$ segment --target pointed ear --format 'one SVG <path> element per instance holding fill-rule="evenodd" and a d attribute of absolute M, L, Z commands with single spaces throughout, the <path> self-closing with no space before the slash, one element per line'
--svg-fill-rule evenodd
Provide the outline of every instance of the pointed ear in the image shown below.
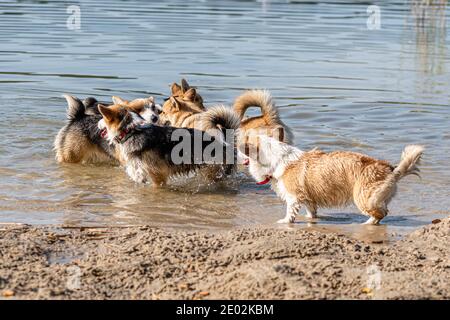
<path fill-rule="evenodd" d="M 147 98 L 145 98 L 146 103 L 150 105 L 154 103 L 154 98 L 155 97 L 151 96 Z"/>
<path fill-rule="evenodd" d="M 114 115 L 112 111 L 112 110 L 105 106 L 101 104 L 98 104 L 98 109 L 100 113 L 101 113 L 105 120 L 110 121 L 113 119 Z"/>
<path fill-rule="evenodd" d="M 173 83 L 171 86 L 171 91 L 172 95 L 178 95 L 182 93 L 182 89 L 177 83 Z"/>
<path fill-rule="evenodd" d="M 187 81 L 183 78 L 182 80 L 181 78 L 181 86 L 182 92 L 185 92 L 189 90 L 190 88 L 190 87 Z"/>
<path fill-rule="evenodd" d="M 171 97 L 169 98 L 173 108 L 177 110 L 179 110 L 179 102 L 173 97 Z"/>
<path fill-rule="evenodd" d="M 99 102 L 93 97 L 89 97 L 85 98 L 82 102 L 83 104 L 86 108 L 86 109 L 94 106 Z"/>
<path fill-rule="evenodd" d="M 112 96 L 112 102 L 115 104 L 127 104 L 130 102 L 128 101 L 123 99 L 117 96 Z"/>
<path fill-rule="evenodd" d="M 194 101 L 196 97 L 196 90 L 193 88 L 189 89 L 186 93 L 185 91 L 184 98 L 187 99 L 189 101 Z"/>
<path fill-rule="evenodd" d="M 63 95 L 66 100 L 68 105 L 67 112 L 67 117 L 72 120 L 84 115 L 85 111 L 85 107 L 82 102 L 82 101 L 75 97 L 70 95 L 64 94 L 66 95 Z"/>

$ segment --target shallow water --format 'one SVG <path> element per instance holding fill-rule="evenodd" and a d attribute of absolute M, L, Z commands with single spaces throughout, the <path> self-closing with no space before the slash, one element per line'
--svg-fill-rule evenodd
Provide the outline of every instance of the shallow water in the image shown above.
<path fill-rule="evenodd" d="M 65 119 L 65 100 L 60 96 L 65 92 L 81 97 L 92 96 L 108 101 L 112 94 L 130 98 L 152 95 L 160 101 L 169 94 L 169 84 L 183 77 L 198 88 L 208 106 L 220 103 L 229 104 L 246 88 L 267 88 L 275 95 L 283 119 L 294 129 L 297 146 L 303 149 L 318 147 L 324 150 L 342 149 L 362 152 L 397 163 L 404 145 L 415 143 L 424 144 L 427 148 L 422 167 L 422 180 L 409 176 L 400 183 L 398 195 L 390 205 L 391 214 L 383 222 L 388 226 L 380 227 L 378 233 L 404 232 L 449 214 L 450 197 L 449 144 L 450 64 L 448 23 L 450 11 L 445 1 L 432 1 L 436 6 L 415 6 L 407 1 L 380 1 L 382 29 L 372 30 L 367 27 L 367 4 L 363 1 L 344 2 L 258 1 L 166 1 L 162 3 L 147 1 L 77 1 L 81 9 L 81 29 L 72 31 L 67 28 L 67 4 L 62 1 L 2 1 L 0 9 L 0 90 L 2 115 L 0 119 L 2 142 L 0 146 L 0 222 L 101 226 L 148 224 L 165 227 L 223 229 L 246 225 L 272 224 L 284 214 L 283 204 L 268 188 L 256 186 L 252 180 L 243 176 L 226 186 L 200 187 L 192 184 L 186 189 L 155 191 L 148 186 L 134 185 L 120 168 L 76 165 L 57 165 L 51 143 Z M 373 232 L 354 225 L 365 220 L 354 208 L 324 210 L 318 224 L 357 234 L 369 234 Z"/>

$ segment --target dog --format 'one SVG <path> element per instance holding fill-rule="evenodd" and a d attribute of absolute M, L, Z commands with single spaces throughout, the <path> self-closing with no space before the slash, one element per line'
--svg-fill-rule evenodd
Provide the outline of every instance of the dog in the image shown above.
<path fill-rule="evenodd" d="M 140 115 L 143 119 L 145 123 L 156 124 L 159 120 L 159 115 L 162 110 L 161 106 L 155 103 L 153 97 L 144 98 L 140 98 L 130 101 L 121 98 L 117 96 L 112 96 L 113 105 L 109 105 L 110 107 L 115 106 L 122 106 L 131 111 L 135 113 Z M 106 133 L 106 129 L 103 118 L 98 124 L 100 130 L 102 130 L 102 134 L 105 138 Z M 140 118 L 135 117 L 135 121 L 142 122 Z"/>
<path fill-rule="evenodd" d="M 116 164 L 121 161 L 114 147 L 105 139 L 107 131 L 101 125 L 102 116 L 98 110 L 98 101 L 92 97 L 86 98 L 83 102 L 75 97 L 68 95 L 64 95 L 68 105 L 67 114 L 67 122 L 57 135 L 54 142 L 54 147 L 57 162 L 62 163 L 99 163 Z M 150 110 L 153 105 L 154 107 L 153 98 L 147 100 L 143 99 L 138 103 L 129 106 L 130 110 L 146 114 L 152 113 L 146 116 L 150 118 L 151 123 L 159 121 L 158 113 Z M 137 122 L 145 122 L 145 119 L 138 119 Z"/>
<path fill-rule="evenodd" d="M 208 109 L 204 108 L 202 99 L 195 88 L 190 87 L 183 78 L 181 87 L 174 83 L 171 88 L 172 95 L 164 102 L 160 116 L 160 122 L 166 125 L 181 128 L 190 128 L 205 131 L 216 139 L 225 143 L 228 139 L 225 137 L 228 131 L 232 135 L 234 140 L 236 130 L 239 129 L 240 121 L 236 113 L 230 108 L 223 106 L 215 106 Z M 236 163 L 223 166 L 212 166 L 202 169 L 205 176 L 212 181 L 219 181 L 236 171 Z"/>
<path fill-rule="evenodd" d="M 205 111 L 201 111 L 192 106 L 196 104 L 192 101 L 185 100 L 172 96 L 163 104 L 160 116 L 161 123 L 172 126 L 182 128 L 191 128 L 204 131 L 207 131 L 218 138 L 223 137 L 224 132 L 226 129 L 237 130 L 240 124 L 239 119 L 235 112 L 231 109 L 224 106 L 215 106 Z M 188 89 L 192 93 L 191 98 L 195 97 L 196 93 L 195 89 Z"/>
<path fill-rule="evenodd" d="M 162 110 L 161 106 L 155 103 L 153 97 L 136 99 L 131 101 L 129 101 L 117 96 L 112 96 L 113 104 L 122 105 L 126 106 L 126 107 L 134 112 L 139 114 L 147 123 L 157 123 L 159 118 L 158 117 Z"/>
<path fill-rule="evenodd" d="M 174 127 L 187 128 L 193 128 L 204 131 L 208 130 L 219 138 L 224 129 L 229 129 L 236 130 L 239 126 L 239 120 L 236 114 L 229 108 L 222 106 L 216 106 L 206 110 L 203 104 L 203 98 L 198 94 L 197 90 L 189 85 L 185 79 L 181 79 L 181 86 L 174 82 L 171 87 L 171 96 L 164 102 L 160 116 L 160 122 Z"/>
<path fill-rule="evenodd" d="M 423 146 L 411 145 L 405 147 L 399 164 L 394 167 L 386 161 L 375 159 L 363 154 L 353 152 L 339 151 L 327 153 L 317 150 L 306 152 L 267 136 L 261 135 L 253 137 L 239 146 L 239 150 L 249 157 L 249 172 L 259 184 L 271 183 L 273 189 L 287 204 L 286 216 L 278 223 L 293 223 L 301 207 L 305 205 L 308 218 L 315 218 L 319 207 L 328 207 L 343 206 L 353 202 L 363 214 L 370 217 L 365 223 L 376 225 L 388 214 L 387 206 L 395 194 L 397 183 L 401 178 L 411 174 L 418 174 L 419 170 L 417 166 L 424 150 Z"/>
<path fill-rule="evenodd" d="M 293 140 L 293 135 L 289 127 L 285 125 L 279 116 L 278 111 L 271 95 L 267 90 L 250 90 L 245 92 L 235 99 L 233 107 L 240 119 L 239 139 L 244 141 L 246 136 L 262 134 L 275 138 L 285 143 L 292 144 Z M 254 106 L 259 107 L 262 115 L 248 118 L 244 118 L 245 113 L 248 108 Z"/>
<path fill-rule="evenodd" d="M 121 105 L 116 105 L 108 107 L 99 105 L 99 110 L 106 126 L 108 140 L 113 144 L 120 154 L 120 158 L 124 159 L 127 175 L 136 182 L 143 183 L 151 181 L 154 187 L 161 187 L 166 185 L 169 179 L 174 176 L 186 175 L 206 167 L 222 166 L 222 164 L 213 164 L 205 162 L 203 158 L 205 150 L 215 146 L 222 151 L 222 160 L 225 153 L 225 164 L 230 153 L 225 144 L 204 132 L 190 128 L 179 128 L 168 126 L 149 125 L 145 126 L 135 126 L 135 114 Z M 178 133 L 187 134 L 189 150 L 179 149 L 180 142 L 174 138 Z M 200 157 L 194 150 L 196 142 L 201 141 Z M 182 162 L 174 157 L 183 157 Z M 231 157 L 231 162 L 235 161 Z"/>
<path fill-rule="evenodd" d="M 191 90 L 189 89 L 195 89 L 188 84 L 187 80 L 183 78 L 181 81 L 181 86 L 174 82 L 171 86 L 171 96 L 183 100 L 187 103 L 189 103 L 191 108 L 197 109 L 201 112 L 202 111 L 207 111 L 203 103 L 203 99 L 201 95 L 199 95 L 197 91 Z"/>

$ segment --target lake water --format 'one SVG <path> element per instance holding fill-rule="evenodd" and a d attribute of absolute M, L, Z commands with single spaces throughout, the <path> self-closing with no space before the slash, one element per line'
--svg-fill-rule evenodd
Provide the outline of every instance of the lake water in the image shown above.
<path fill-rule="evenodd" d="M 61 94 L 68 93 L 81 97 L 94 96 L 101 100 L 109 100 L 111 95 L 119 95 L 129 99 L 152 95 L 160 102 L 169 95 L 169 84 L 184 77 L 199 90 L 207 105 L 229 104 L 244 90 L 250 88 L 267 88 L 273 93 L 282 117 L 295 133 L 295 144 L 302 149 L 317 147 L 327 151 L 339 149 L 362 152 L 397 163 L 404 146 L 412 143 L 425 145 L 427 149 L 421 169 L 422 180 L 412 176 L 401 181 L 398 194 L 390 206 L 391 214 L 383 222 L 382 232 L 403 232 L 449 215 L 450 197 L 450 108 L 449 8 L 445 1 L 431 1 L 434 5 L 426 6 L 406 1 L 377 1 L 380 11 L 379 30 L 375 19 L 368 22 L 367 1 L 163 1 L 70 1 L 81 9 L 80 30 L 68 28 L 67 1 L 23 1 L 2 1 L 0 5 L 0 133 L 0 222 L 89 226 L 148 224 L 161 227 L 220 230 L 239 226 L 270 225 L 285 214 L 283 204 L 268 188 L 258 186 L 244 175 L 229 185 L 206 189 L 191 185 L 185 189 L 156 191 L 149 187 L 132 183 L 121 168 L 100 166 L 60 165 L 55 162 L 52 146 L 55 135 L 64 124 L 66 103 Z M 365 233 L 357 224 L 366 219 L 351 208 L 323 210 L 319 225 Z"/>

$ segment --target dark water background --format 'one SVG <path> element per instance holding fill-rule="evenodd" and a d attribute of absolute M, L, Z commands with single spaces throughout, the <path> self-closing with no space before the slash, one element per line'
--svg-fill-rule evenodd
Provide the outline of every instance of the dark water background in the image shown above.
<path fill-rule="evenodd" d="M 154 191 L 150 187 L 132 184 L 121 168 L 56 164 L 52 148 L 53 138 L 64 123 L 66 106 L 61 94 L 68 93 L 81 97 L 94 96 L 107 101 L 111 95 L 119 95 L 129 99 L 151 95 L 160 101 L 169 94 L 169 84 L 184 77 L 197 87 L 207 105 L 229 104 L 246 88 L 268 88 L 275 97 L 283 118 L 294 129 L 297 146 L 303 149 L 318 147 L 326 151 L 339 149 L 359 151 L 397 163 L 404 145 L 415 143 L 424 144 L 427 148 L 422 167 L 422 180 L 409 176 L 401 182 L 398 195 L 390 206 L 391 214 L 377 232 L 403 231 L 415 228 L 436 218 L 448 216 L 450 201 L 449 144 L 450 64 L 448 23 L 450 10 L 447 1 L 431 1 L 431 6 L 422 5 L 420 1 L 379 1 L 381 29 L 372 31 L 367 25 L 367 2 L 363 1 L 156 1 L 87 1 L 1 1 L 0 6 L 0 136 L 0 222 L 22 222 L 34 224 L 97 225 L 149 224 L 168 227 L 222 229 L 245 225 L 271 224 L 284 215 L 283 204 L 270 190 L 255 186 L 251 179 L 243 177 L 230 186 L 204 190 L 191 184 L 186 191 Z M 365 220 L 351 208 L 325 210 L 319 224 L 361 231 L 355 224 Z M 68 5 L 78 5 L 81 10 L 80 30 L 70 30 L 66 26 Z"/>

